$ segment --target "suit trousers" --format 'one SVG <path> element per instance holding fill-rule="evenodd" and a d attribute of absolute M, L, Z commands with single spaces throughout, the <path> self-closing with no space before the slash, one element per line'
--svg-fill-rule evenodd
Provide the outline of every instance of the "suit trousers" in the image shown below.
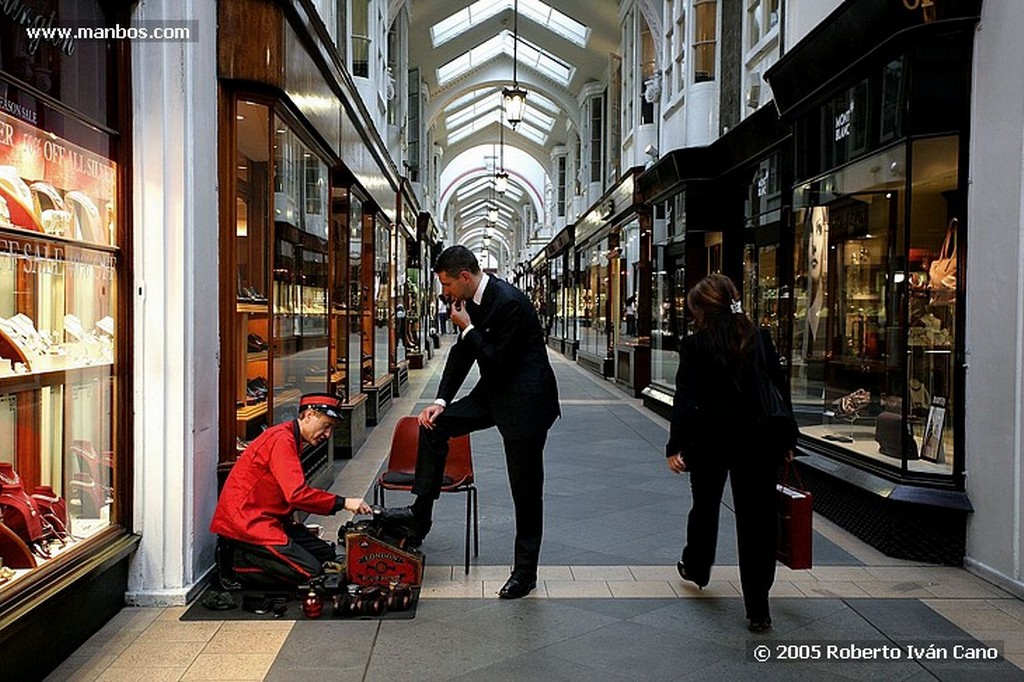
<path fill-rule="evenodd" d="M 503 439 L 508 478 L 515 510 L 516 524 L 513 574 L 524 580 L 536 580 L 543 526 L 543 452 L 547 436 L 546 430 L 522 437 Z M 467 396 L 453 402 L 436 418 L 433 430 L 420 427 L 416 472 L 412 492 L 433 499 L 439 498 L 449 447 L 449 439 L 495 426 L 494 418 L 486 406 Z"/>
<path fill-rule="evenodd" d="M 772 458 L 759 453 L 729 457 L 719 453 L 697 461 L 689 473 L 692 496 L 692 506 L 688 516 L 686 544 L 681 557 L 689 575 L 698 582 L 707 582 L 715 559 L 722 494 L 727 476 L 731 484 L 735 514 L 740 578 L 747 618 L 761 619 L 769 616 L 768 594 L 774 582 L 776 561 L 777 527 L 776 490 L 777 468 Z"/>

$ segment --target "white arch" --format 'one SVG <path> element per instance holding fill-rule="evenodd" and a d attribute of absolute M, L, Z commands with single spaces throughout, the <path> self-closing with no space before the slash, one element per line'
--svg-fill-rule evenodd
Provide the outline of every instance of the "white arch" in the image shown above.
<path fill-rule="evenodd" d="M 494 59 L 452 84 L 434 93 L 432 98 L 426 109 L 426 122 L 427 130 L 433 128 L 445 107 L 457 98 L 470 91 L 481 88 L 490 87 L 504 88 L 509 85 L 512 62 L 508 56 Z M 539 76 L 528 69 L 519 69 L 517 81 L 529 91 L 535 91 L 552 100 L 559 106 L 575 127 L 579 127 L 580 108 L 576 99 L 567 89 Z"/>
<path fill-rule="evenodd" d="M 492 155 L 494 145 L 479 145 L 461 153 L 445 166 L 438 183 L 440 195 L 438 203 L 438 214 L 444 216 L 457 188 L 477 178 L 493 174 L 493 169 L 484 163 L 484 157 Z M 544 203 L 543 192 L 547 176 L 546 169 L 532 156 L 516 148 L 505 145 L 505 170 L 510 174 L 510 180 L 523 188 L 533 205 L 537 215 L 544 215 Z"/>

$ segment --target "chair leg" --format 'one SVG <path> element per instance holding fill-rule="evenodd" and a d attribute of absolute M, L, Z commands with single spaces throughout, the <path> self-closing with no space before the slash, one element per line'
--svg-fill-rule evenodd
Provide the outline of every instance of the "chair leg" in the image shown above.
<path fill-rule="evenodd" d="M 465 574 L 469 575 L 470 553 L 470 520 L 472 504 L 472 494 L 471 496 L 472 489 L 467 489 L 466 508 L 465 550 Z"/>
<path fill-rule="evenodd" d="M 380 488 L 380 484 L 375 484 L 373 494 L 373 505 L 379 505 Z"/>
<path fill-rule="evenodd" d="M 479 556 L 479 536 L 478 513 L 479 508 L 478 497 L 478 492 L 474 485 L 471 489 L 473 508 L 473 518 L 474 540 L 474 556 Z"/>

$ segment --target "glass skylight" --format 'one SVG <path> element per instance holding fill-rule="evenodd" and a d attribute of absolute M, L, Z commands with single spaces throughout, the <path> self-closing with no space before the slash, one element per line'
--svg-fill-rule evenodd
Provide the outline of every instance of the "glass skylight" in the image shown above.
<path fill-rule="evenodd" d="M 471 5 L 454 13 L 431 27 L 431 37 L 434 48 L 453 39 L 490 18 L 504 11 L 513 9 L 513 0 L 479 0 Z M 590 29 L 586 26 L 540 0 L 520 0 L 520 10 L 522 15 L 579 46 L 585 48 L 590 34 Z"/>
<path fill-rule="evenodd" d="M 499 54 L 504 54 L 512 57 L 514 36 L 509 30 L 504 30 L 463 54 L 437 68 L 438 83 L 442 86 L 482 65 Z M 558 58 L 544 51 L 520 37 L 518 39 L 518 62 L 567 87 L 575 72 L 575 68 Z"/>
<path fill-rule="evenodd" d="M 461 202 L 468 198 L 473 196 L 479 192 L 488 190 L 493 184 L 492 178 L 488 175 L 479 178 L 464 185 L 457 190 L 455 197 L 457 201 Z M 523 195 L 523 191 L 515 180 L 511 180 L 507 190 L 505 196 L 515 202 L 521 201 Z M 477 201 L 487 201 L 487 199 L 481 199 Z"/>
<path fill-rule="evenodd" d="M 484 129 L 498 121 L 500 117 L 500 105 L 477 115 L 460 127 L 448 127 L 447 144 L 452 145 L 480 130 Z M 549 132 L 555 120 L 536 110 L 528 107 L 524 116 L 524 120 L 513 130 L 506 120 L 505 125 L 512 132 L 517 133 L 542 146 L 546 145 L 548 138 L 548 133 L 534 125 L 531 116 L 536 116 L 538 120 L 545 124 Z"/>

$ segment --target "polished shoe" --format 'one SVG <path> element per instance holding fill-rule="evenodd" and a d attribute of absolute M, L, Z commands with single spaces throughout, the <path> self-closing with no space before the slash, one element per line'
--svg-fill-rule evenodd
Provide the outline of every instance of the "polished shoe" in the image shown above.
<path fill-rule="evenodd" d="M 749 619 L 748 629 L 752 632 L 764 632 L 772 628 L 772 620 L 770 616 L 762 618 L 753 618 Z"/>
<path fill-rule="evenodd" d="M 524 597 L 530 593 L 536 586 L 536 580 L 524 580 L 512 575 L 498 592 L 499 599 L 516 599 Z"/>
<path fill-rule="evenodd" d="M 703 589 L 709 582 L 709 578 L 705 578 L 702 580 L 695 579 L 687 570 L 685 564 L 680 560 L 676 564 L 677 571 L 682 579 L 694 583 L 699 589 Z"/>
<path fill-rule="evenodd" d="M 425 521 L 418 517 L 410 506 L 405 507 L 383 508 L 379 515 L 379 519 L 385 532 L 396 534 L 404 538 L 407 546 L 415 548 L 420 546 L 428 533 L 432 524 L 429 519 Z"/>

